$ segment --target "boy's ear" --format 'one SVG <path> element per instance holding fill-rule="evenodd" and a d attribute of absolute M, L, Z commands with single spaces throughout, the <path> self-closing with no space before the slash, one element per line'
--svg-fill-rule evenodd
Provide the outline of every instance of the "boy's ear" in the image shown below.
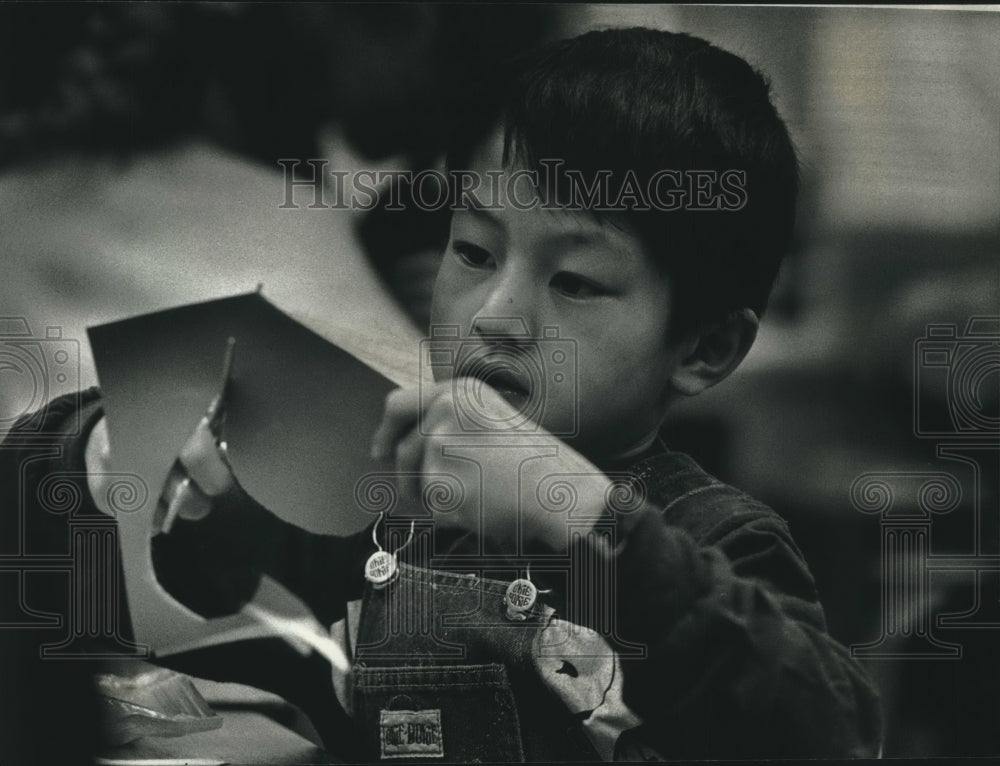
<path fill-rule="evenodd" d="M 720 322 L 709 324 L 693 332 L 680 343 L 681 359 L 670 378 L 670 386 L 677 393 L 688 396 L 693 396 L 723 380 L 741 363 L 754 342 L 759 324 L 758 317 L 753 310 L 746 308 L 731 314 Z"/>

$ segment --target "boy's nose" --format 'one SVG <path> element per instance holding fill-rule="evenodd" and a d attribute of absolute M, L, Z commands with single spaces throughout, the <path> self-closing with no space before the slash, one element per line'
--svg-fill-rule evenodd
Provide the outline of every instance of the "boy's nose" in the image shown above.
<path fill-rule="evenodd" d="M 533 313 L 524 310 L 532 305 L 531 283 L 521 272 L 513 268 L 509 268 L 502 271 L 490 286 L 487 294 L 481 296 L 482 302 L 472 320 L 470 331 L 471 335 L 509 342 L 515 342 L 520 339 L 529 339 L 533 337 Z"/>
<path fill-rule="evenodd" d="M 507 316 L 491 316 L 477 315 L 473 320 L 470 334 L 489 339 L 515 340 L 531 338 L 530 330 L 524 317 L 514 314 Z"/>

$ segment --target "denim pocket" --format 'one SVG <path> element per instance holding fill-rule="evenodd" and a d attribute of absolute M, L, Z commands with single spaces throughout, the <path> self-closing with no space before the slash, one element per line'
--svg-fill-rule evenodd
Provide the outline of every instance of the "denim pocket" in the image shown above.
<path fill-rule="evenodd" d="M 498 664 L 433 666 L 368 667 L 360 663 L 354 670 L 355 714 L 359 717 L 367 747 L 372 757 L 384 760 L 415 761 L 439 760 L 443 762 L 522 762 L 524 758 L 518 716 L 505 668 Z"/>

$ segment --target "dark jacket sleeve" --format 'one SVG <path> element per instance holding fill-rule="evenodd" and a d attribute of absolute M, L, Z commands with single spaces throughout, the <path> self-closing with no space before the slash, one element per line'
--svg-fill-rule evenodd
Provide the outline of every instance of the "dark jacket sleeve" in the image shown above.
<path fill-rule="evenodd" d="M 624 701 L 645 721 L 641 738 L 667 758 L 873 757 L 880 751 L 881 717 L 877 695 L 864 671 L 850 658 L 848 651 L 829 636 L 812 578 L 781 517 L 748 504 L 727 487 L 713 511 L 690 523 L 678 513 L 667 523 L 661 510 L 648 505 L 636 514 L 617 558 L 619 627 L 623 638 L 647 645 L 647 659 L 623 661 Z M 693 504 L 690 513 L 705 513 L 704 504 Z"/>
<path fill-rule="evenodd" d="M 102 415 L 98 389 L 92 388 L 56 397 L 42 407 L 18 418 L 0 444 L 0 556 L 7 558 L 5 570 L 0 576 L 0 621 L 47 627 L 45 644 L 67 640 L 65 651 L 90 655 L 130 653 L 133 633 L 121 577 L 121 557 L 117 551 L 113 559 L 90 555 L 79 561 L 72 546 L 74 525 L 111 520 L 95 504 L 88 488 L 84 453 L 88 436 Z M 78 612 L 80 594 L 88 593 L 88 587 L 107 582 L 117 583 L 117 589 L 104 604 L 115 613 L 100 616 L 99 625 Z M 22 556 L 28 561 L 20 568 L 17 561 Z M 44 561 L 51 557 L 53 566 L 45 566 Z"/>
<path fill-rule="evenodd" d="M 313 534 L 281 519 L 237 486 L 213 501 L 212 511 L 203 519 L 195 521 L 176 520 L 169 534 L 158 534 L 152 541 L 152 556 L 157 579 L 177 599 L 203 616 L 215 617 L 236 612 L 254 595 L 262 574 L 268 574 L 304 601 L 323 625 L 330 625 L 345 615 L 347 602 L 360 597 L 363 586 L 363 566 L 370 549 L 370 529 L 346 537 Z"/>

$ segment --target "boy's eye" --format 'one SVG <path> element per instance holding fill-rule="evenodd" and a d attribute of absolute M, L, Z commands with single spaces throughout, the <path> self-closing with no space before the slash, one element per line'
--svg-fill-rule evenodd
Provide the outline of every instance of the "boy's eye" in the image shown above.
<path fill-rule="evenodd" d="M 561 272 L 551 277 L 550 286 L 566 296 L 577 298 L 585 298 L 603 295 L 607 292 L 602 286 L 578 275 L 568 272 Z"/>
<path fill-rule="evenodd" d="M 453 251 L 457 254 L 462 262 L 471 267 L 476 268 L 485 268 L 491 266 L 493 261 L 493 256 L 486 250 L 478 246 L 469 243 L 459 242 L 455 242 L 452 247 Z"/>

